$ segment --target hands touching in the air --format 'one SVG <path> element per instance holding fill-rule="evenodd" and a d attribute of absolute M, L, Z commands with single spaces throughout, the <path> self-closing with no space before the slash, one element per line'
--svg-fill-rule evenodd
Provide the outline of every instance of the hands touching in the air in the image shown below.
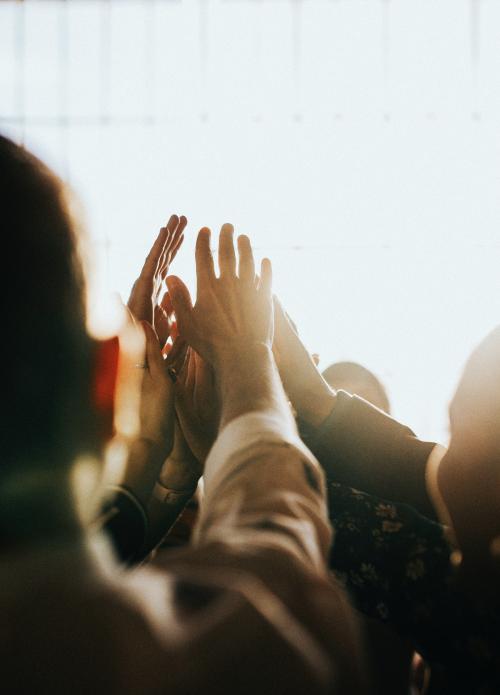
<path fill-rule="evenodd" d="M 167 284 L 177 318 L 179 334 L 214 370 L 221 407 L 220 428 L 241 415 L 253 411 L 268 411 L 283 422 L 284 427 L 290 426 L 290 413 L 272 354 L 273 326 L 272 273 L 270 260 L 262 260 L 260 278 L 256 278 L 253 251 L 247 236 L 238 237 L 239 263 L 235 251 L 232 225 L 227 224 L 222 227 L 219 239 L 219 262 L 220 276 L 216 276 L 210 246 L 210 231 L 205 228 L 199 232 L 196 248 L 197 298 L 194 307 L 185 284 L 178 277 L 167 277 Z"/>
<path fill-rule="evenodd" d="M 164 281 L 170 266 L 183 241 L 183 233 L 188 220 L 183 216 L 172 215 L 166 226 L 161 229 L 146 259 L 140 274 L 132 289 L 128 304 L 128 308 L 134 318 L 142 323 L 146 338 L 146 358 L 144 364 L 144 375 L 142 387 L 140 421 L 142 438 L 148 439 L 169 453 L 173 442 L 173 409 L 174 389 L 162 355 L 162 351 L 174 327 L 171 304 L 166 293 L 159 302 Z"/>
<path fill-rule="evenodd" d="M 174 385 L 168 371 L 172 364 L 167 364 L 163 357 L 162 350 L 171 334 L 173 325 L 172 309 L 165 295 L 159 302 L 163 284 L 171 262 L 183 242 L 183 232 L 187 222 L 186 218 L 173 215 L 166 226 L 162 228 L 147 257 L 141 272 L 132 289 L 128 304 L 128 308 L 133 320 L 141 322 L 146 341 L 145 360 L 135 366 L 143 371 L 140 399 L 140 430 L 136 441 L 132 446 L 124 482 L 144 500 L 151 491 L 163 463 L 170 453 L 174 442 Z"/>
<path fill-rule="evenodd" d="M 175 405 L 178 422 L 190 449 L 198 461 L 203 464 L 216 438 L 220 419 L 220 409 L 213 368 L 193 349 L 189 347 L 183 369 L 180 372 L 176 384 L 176 400 Z"/>
<path fill-rule="evenodd" d="M 145 261 L 140 274 L 133 286 L 128 303 L 128 308 L 136 319 L 147 321 L 155 327 L 158 333 L 158 329 L 155 323 L 162 317 L 163 312 L 158 310 L 158 303 L 164 281 L 168 273 L 170 265 L 174 259 L 184 239 L 184 230 L 188 220 L 183 216 L 172 215 L 166 226 L 162 227 Z M 161 303 L 161 309 L 166 310 L 164 297 Z M 163 324 L 162 330 L 166 329 Z"/>
<path fill-rule="evenodd" d="M 260 280 L 256 282 L 254 259 L 249 239 L 245 236 L 238 237 L 239 263 L 237 268 L 232 225 L 227 224 L 222 227 L 219 239 L 219 261 L 220 277 L 216 276 L 210 246 L 210 232 L 206 227 L 199 232 L 196 246 L 197 298 L 194 307 L 187 286 L 176 276 L 167 277 L 167 284 L 177 318 L 179 333 L 201 357 L 214 367 L 219 365 L 229 353 L 240 352 L 254 345 L 272 346 L 273 328 L 271 283 L 271 263 L 266 259 L 262 262 Z"/>

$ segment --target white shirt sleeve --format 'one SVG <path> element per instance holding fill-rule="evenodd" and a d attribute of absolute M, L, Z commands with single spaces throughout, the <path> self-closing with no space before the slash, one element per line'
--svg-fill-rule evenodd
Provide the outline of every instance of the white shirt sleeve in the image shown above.
<path fill-rule="evenodd" d="M 204 497 L 195 534 L 195 543 L 212 541 L 236 544 L 245 548 L 258 545 L 277 546 L 291 552 L 319 568 L 326 567 L 326 560 L 331 541 L 331 530 L 328 520 L 323 473 L 317 461 L 300 439 L 293 422 L 286 422 L 271 412 L 252 412 L 237 418 L 228 424 L 219 435 L 207 459 L 204 474 Z"/>
<path fill-rule="evenodd" d="M 216 488 L 231 472 L 234 468 L 240 465 L 242 459 L 246 460 L 245 452 L 250 448 L 264 444 L 288 444 L 299 452 L 315 466 L 318 465 L 315 458 L 301 440 L 295 428 L 281 418 L 277 417 L 273 412 L 260 411 L 247 413 L 233 420 L 222 430 L 213 446 L 205 464 L 204 477 L 205 493 L 209 494 L 212 488 Z"/>

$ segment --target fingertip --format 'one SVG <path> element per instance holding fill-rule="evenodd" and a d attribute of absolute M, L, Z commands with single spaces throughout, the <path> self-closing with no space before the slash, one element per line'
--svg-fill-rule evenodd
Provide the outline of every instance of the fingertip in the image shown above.
<path fill-rule="evenodd" d="M 237 242 L 239 246 L 243 246 L 247 247 L 251 246 L 250 238 L 246 235 L 242 234 L 237 237 Z"/>
<path fill-rule="evenodd" d="M 179 222 L 179 219 L 177 215 L 176 214 L 172 214 L 170 217 L 168 222 L 166 226 L 169 228 L 173 226 L 177 226 Z"/>
<path fill-rule="evenodd" d="M 234 226 L 230 223 L 224 223 L 221 228 L 221 233 L 229 234 L 233 234 L 234 232 Z"/>
<path fill-rule="evenodd" d="M 165 282 L 167 286 L 168 290 L 171 295 L 175 294 L 178 290 L 180 286 L 180 280 L 177 276 L 173 275 L 170 275 L 165 278 Z"/>
<path fill-rule="evenodd" d="M 171 301 L 171 298 L 168 292 L 165 292 L 161 300 L 160 305 L 161 307 L 167 314 L 172 312 L 173 309 Z"/>
<path fill-rule="evenodd" d="M 266 292 L 271 292 L 272 282 L 272 266 L 271 262 L 268 258 L 264 258 L 261 262 L 261 283 Z"/>
<path fill-rule="evenodd" d="M 199 232 L 197 238 L 196 245 L 198 249 L 202 249 L 204 247 L 210 247 L 211 235 L 211 230 L 207 227 L 202 227 Z"/>
<path fill-rule="evenodd" d="M 262 274 L 266 273 L 271 275 L 272 271 L 272 264 L 269 258 L 263 258 L 261 262 L 261 270 Z"/>

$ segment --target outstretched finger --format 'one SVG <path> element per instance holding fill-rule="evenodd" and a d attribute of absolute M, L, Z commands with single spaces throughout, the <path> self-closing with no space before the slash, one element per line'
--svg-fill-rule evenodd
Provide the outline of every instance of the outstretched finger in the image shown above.
<path fill-rule="evenodd" d="M 271 262 L 268 258 L 264 258 L 261 263 L 260 284 L 259 288 L 266 296 L 271 297 L 272 295 L 272 267 Z"/>
<path fill-rule="evenodd" d="M 170 253 L 170 262 L 172 262 L 183 241 L 184 237 L 184 231 L 187 225 L 187 219 L 183 214 L 179 219 L 179 223 L 175 232 L 173 236 Z"/>
<path fill-rule="evenodd" d="M 201 229 L 198 235 L 195 254 L 196 258 L 197 290 L 197 296 L 201 295 L 215 279 L 215 275 L 213 259 L 210 247 L 211 232 L 207 227 Z"/>
<path fill-rule="evenodd" d="M 177 231 L 182 222 L 177 215 L 172 215 L 169 220 L 166 227 L 167 229 L 167 234 L 163 248 L 156 269 L 157 274 L 164 278 L 168 272 L 168 270 L 172 255 L 171 251 L 174 244 L 177 239 Z"/>
<path fill-rule="evenodd" d="M 239 266 L 239 278 L 244 282 L 253 286 L 255 279 L 255 264 L 250 239 L 245 235 L 238 236 Z"/>
<path fill-rule="evenodd" d="M 142 277 L 152 278 L 157 269 L 161 256 L 169 235 L 168 225 L 161 228 L 157 237 L 146 258 L 142 269 L 140 275 Z"/>
<path fill-rule="evenodd" d="M 236 258 L 233 240 L 234 229 L 231 224 L 226 223 L 222 226 L 219 237 L 219 242 L 218 253 L 220 276 L 222 278 L 234 278 L 236 275 Z"/>
<path fill-rule="evenodd" d="M 160 305 L 169 318 L 170 318 L 174 311 L 170 296 L 168 292 L 165 292 L 161 300 Z"/>
<path fill-rule="evenodd" d="M 172 228 L 170 236 L 165 246 L 163 255 L 162 256 L 159 267 L 159 273 L 163 280 L 164 280 L 169 271 L 169 267 L 173 261 L 184 240 L 184 230 L 187 224 L 187 219 L 185 216 L 181 216 L 176 227 Z"/>

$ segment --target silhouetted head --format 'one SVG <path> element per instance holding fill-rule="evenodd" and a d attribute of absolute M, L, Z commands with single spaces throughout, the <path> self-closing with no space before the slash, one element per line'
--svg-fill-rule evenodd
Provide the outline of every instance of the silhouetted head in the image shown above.
<path fill-rule="evenodd" d="M 70 213 L 66 191 L 60 180 L 37 158 L 5 137 L 0 137 L 0 214 L 3 249 L 2 289 L 3 307 L 1 315 L 3 352 L 0 402 L 3 437 L 0 455 L 0 481 L 21 468 L 49 467 L 56 469 L 68 465 L 78 453 L 93 446 L 91 441 L 92 417 L 91 368 L 93 345 L 86 330 L 85 288 L 75 223 Z"/>
<path fill-rule="evenodd" d="M 390 413 L 390 405 L 388 397 L 384 387 L 373 373 L 358 363 L 345 361 L 335 363 L 326 368 L 322 374 L 325 379 L 334 389 L 341 389 L 353 394 L 355 394 L 363 398 L 387 413 Z"/>

